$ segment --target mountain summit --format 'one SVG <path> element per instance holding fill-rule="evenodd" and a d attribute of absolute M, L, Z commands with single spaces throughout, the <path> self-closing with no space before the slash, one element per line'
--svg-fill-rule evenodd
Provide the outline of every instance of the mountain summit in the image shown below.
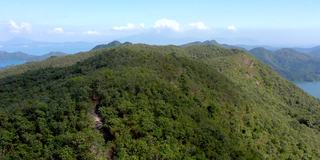
<path fill-rule="evenodd" d="M 94 50 L 106 48 L 116 47 L 122 45 L 129 45 L 133 43 L 128 42 L 122 43 L 118 41 L 113 41 L 107 44 L 103 44 L 95 46 L 92 50 Z"/>

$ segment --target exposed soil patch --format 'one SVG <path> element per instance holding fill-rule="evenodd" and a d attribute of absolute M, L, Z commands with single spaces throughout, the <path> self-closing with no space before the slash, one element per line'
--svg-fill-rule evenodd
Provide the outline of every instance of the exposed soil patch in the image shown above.
<path fill-rule="evenodd" d="M 106 142 L 110 141 L 114 139 L 114 136 L 110 133 L 109 129 L 105 126 L 103 126 L 103 119 L 99 111 L 99 109 L 101 106 L 101 97 L 100 97 L 95 94 L 94 94 L 92 98 L 92 99 L 94 102 L 94 112 L 92 114 L 95 121 L 95 128 L 99 130 L 103 135 L 105 142 Z"/>

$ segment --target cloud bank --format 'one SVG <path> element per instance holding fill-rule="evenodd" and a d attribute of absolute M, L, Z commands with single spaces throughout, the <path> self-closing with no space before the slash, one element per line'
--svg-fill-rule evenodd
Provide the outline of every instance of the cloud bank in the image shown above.
<path fill-rule="evenodd" d="M 64 29 L 61 27 L 56 27 L 52 29 L 52 33 L 55 33 L 60 34 L 64 33 Z"/>
<path fill-rule="evenodd" d="M 192 29 L 201 30 L 207 30 L 210 28 L 202 22 L 192 22 L 194 23 L 190 23 L 189 25 Z"/>
<path fill-rule="evenodd" d="M 15 20 L 10 20 L 9 23 L 9 27 L 11 32 L 14 33 L 30 33 L 32 29 L 32 25 L 30 23 L 24 22 L 19 23 L 14 21 Z"/>
<path fill-rule="evenodd" d="M 181 28 L 179 23 L 175 20 L 168 19 L 166 18 L 162 18 L 164 19 L 160 19 L 155 22 L 154 27 L 155 29 L 160 30 L 166 29 L 178 32 L 181 31 Z"/>
<path fill-rule="evenodd" d="M 237 31 L 237 27 L 233 25 L 231 25 L 227 27 L 227 30 L 232 32 L 236 32 Z"/>
<path fill-rule="evenodd" d="M 112 27 L 112 30 L 117 31 L 130 31 L 137 30 L 141 30 L 145 28 L 145 25 L 143 23 L 139 24 L 128 23 L 127 25 L 121 26 L 116 26 Z"/>

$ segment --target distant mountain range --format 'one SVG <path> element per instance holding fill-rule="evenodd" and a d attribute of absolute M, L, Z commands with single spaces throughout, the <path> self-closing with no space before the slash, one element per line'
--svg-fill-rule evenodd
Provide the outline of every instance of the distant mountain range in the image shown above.
<path fill-rule="evenodd" d="M 282 48 L 278 49 L 273 47 L 268 46 L 258 47 L 251 49 L 254 46 L 242 45 L 233 45 L 221 44 L 214 40 L 207 41 L 201 42 L 199 41 L 188 43 L 181 46 L 185 47 L 197 45 L 214 45 L 225 48 L 230 49 L 235 49 L 246 50 L 258 59 L 269 66 L 280 74 L 287 79 L 291 81 L 320 81 L 320 46 L 315 47 L 311 48 Z"/>
<path fill-rule="evenodd" d="M 317 47 L 307 48 L 293 48 L 296 50 L 300 52 L 306 53 L 312 55 L 313 56 L 320 57 L 320 46 L 315 46 Z"/>
<path fill-rule="evenodd" d="M 63 56 L 67 55 L 67 53 L 61 52 L 49 52 L 48 54 L 40 55 L 32 55 L 22 52 L 14 52 L 0 51 L 0 68 L 3 68 L 9 66 L 22 64 L 28 62 L 35 61 L 39 61 L 55 56 Z M 114 47 L 122 45 L 129 45 L 133 43 L 128 42 L 122 43 L 118 41 L 112 41 L 112 42 L 105 44 L 98 45 L 90 47 L 88 46 L 83 47 L 86 48 L 86 51 L 91 50 L 96 50 L 106 48 Z M 15 45 L 22 44 L 31 43 L 27 40 L 26 40 L 19 42 L 15 42 Z M 71 48 L 73 47 L 67 46 L 71 44 L 66 44 L 66 46 L 64 46 L 64 51 L 69 50 L 66 48 Z M 47 50 L 48 48 L 44 47 L 45 48 L 40 50 Z M 75 52 L 80 50 L 74 50 Z M 76 42 L 72 44 L 77 44 Z M 51 44 L 52 45 L 54 46 L 54 44 Z M 45 44 L 42 42 L 41 42 L 41 43 Z M 13 45 L 13 44 L 14 43 L 10 44 Z M 50 45 L 49 45 L 49 49 L 50 47 Z"/>
<path fill-rule="evenodd" d="M 116 47 L 122 45 L 130 45 L 133 43 L 129 42 L 122 43 L 118 41 L 112 41 L 112 42 L 105 44 L 98 45 L 91 49 L 92 50 L 96 50 L 105 48 Z"/>
<path fill-rule="evenodd" d="M 198 45 L 214 45 L 228 49 L 235 49 L 246 50 L 245 48 L 238 46 L 235 45 L 221 44 L 214 40 L 208 40 L 206 41 L 202 41 L 204 42 L 198 41 L 197 41 L 181 45 L 183 47 L 193 46 Z"/>
<path fill-rule="evenodd" d="M 258 59 L 272 68 L 289 80 L 294 81 L 320 81 L 320 45 L 312 48 L 279 48 L 268 46 L 240 45 L 235 45 L 221 44 L 214 40 L 208 40 L 206 41 L 197 41 L 181 45 L 181 47 L 185 47 L 201 45 L 213 45 L 229 49 L 237 49 L 246 51 L 250 53 Z M 92 50 L 96 50 L 124 45 L 133 45 L 129 42 L 122 43 L 118 41 L 114 41 L 105 44 L 95 45 L 92 43 L 83 42 L 61 43 L 56 43 L 38 42 L 22 39 L 15 40 L 9 41 L 1 44 L 1 49 L 9 49 L 5 51 L 0 51 L 0 68 L 2 67 L 24 63 L 32 61 L 38 61 L 46 59 L 52 56 L 63 56 L 67 53 Z M 35 50 L 38 55 L 40 51 L 47 51 L 50 49 L 63 51 L 61 52 L 53 52 L 40 56 L 25 54 L 28 53 L 34 53 Z M 11 50 L 19 50 L 24 51 L 31 51 L 29 52 L 7 52 Z M 28 47 L 23 47 L 23 45 L 27 45 Z"/>
<path fill-rule="evenodd" d="M 40 61 L 51 57 L 58 56 L 64 56 L 68 54 L 61 52 L 50 52 L 50 53 L 39 56 L 35 55 L 31 55 L 21 52 L 12 52 L 0 51 L 0 68 L 3 67 L 20 64 L 32 61 Z"/>
<path fill-rule="evenodd" d="M 264 48 L 260 47 L 261 48 L 255 48 L 249 51 L 253 55 L 258 59 L 272 68 L 289 80 L 296 81 L 320 81 L 320 58 L 318 54 L 310 52 L 308 53 L 303 53 L 293 49 L 287 48 L 281 49 L 274 51 L 268 50 Z"/>

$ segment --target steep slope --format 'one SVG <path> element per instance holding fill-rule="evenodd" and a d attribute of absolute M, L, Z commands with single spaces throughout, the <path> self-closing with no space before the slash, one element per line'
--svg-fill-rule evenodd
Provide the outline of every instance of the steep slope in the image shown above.
<path fill-rule="evenodd" d="M 249 51 L 249 52 L 264 63 L 270 66 L 279 73 L 283 76 L 289 80 L 294 81 L 319 81 L 320 79 L 320 60 L 319 58 L 310 56 L 310 55 L 298 52 L 292 49 L 281 49 L 273 52 L 269 50 L 267 50 L 263 48 L 256 48 Z"/>
<path fill-rule="evenodd" d="M 0 159 L 142 159 L 320 159 L 320 111 L 319 101 L 309 96 L 289 82 L 283 79 L 270 69 L 241 50 L 230 50 L 211 45 L 180 47 L 173 46 L 123 45 L 116 47 L 96 50 L 87 54 L 92 56 L 76 63 L 53 68 L 40 68 L 0 79 Z M 94 108 L 102 123 L 100 130 L 96 130 Z"/>

